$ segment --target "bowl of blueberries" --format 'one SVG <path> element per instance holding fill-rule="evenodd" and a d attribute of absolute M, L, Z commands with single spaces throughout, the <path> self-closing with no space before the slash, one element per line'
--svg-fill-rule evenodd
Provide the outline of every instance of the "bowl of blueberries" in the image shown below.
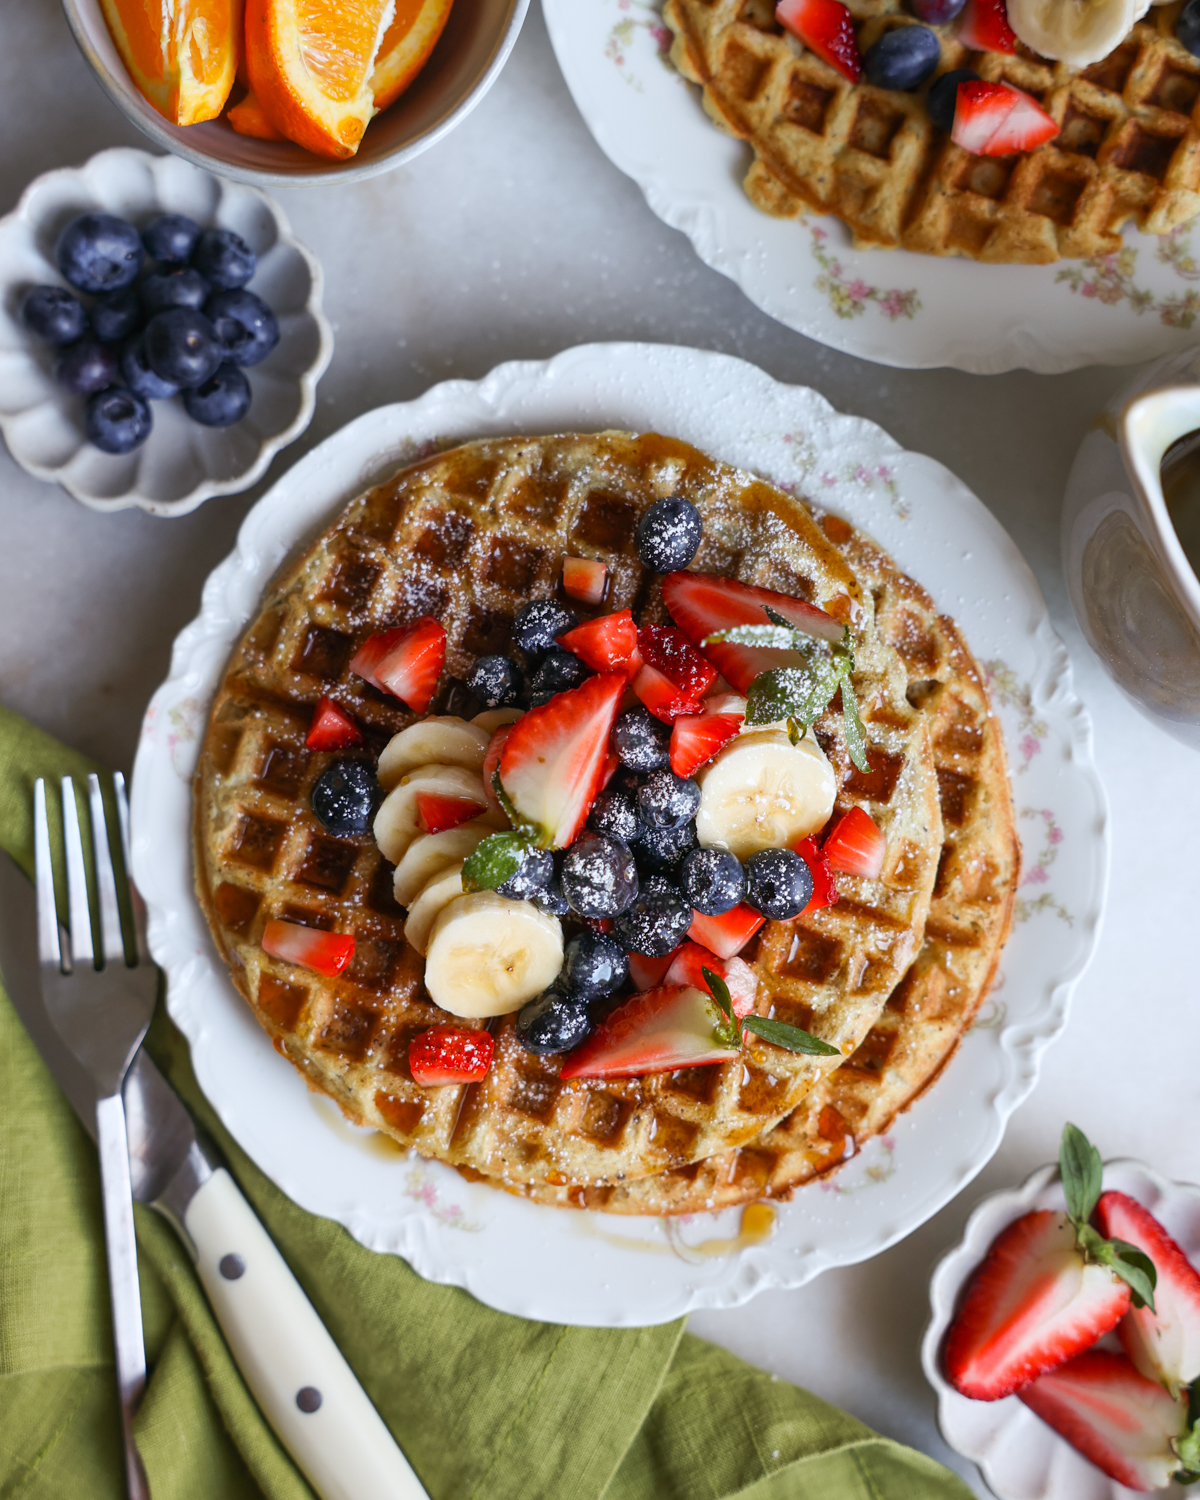
<path fill-rule="evenodd" d="M 13 458 L 35 477 L 58 483 L 83 504 L 100 511 L 136 507 L 162 515 L 186 514 L 210 496 L 243 491 L 261 476 L 276 453 L 306 430 L 315 408 L 315 387 L 332 354 L 332 332 L 321 310 L 320 264 L 293 237 L 283 211 L 258 188 L 225 181 L 176 158 L 119 148 L 99 153 L 82 166 L 50 172 L 33 181 L 0 228 L 0 430 Z"/>

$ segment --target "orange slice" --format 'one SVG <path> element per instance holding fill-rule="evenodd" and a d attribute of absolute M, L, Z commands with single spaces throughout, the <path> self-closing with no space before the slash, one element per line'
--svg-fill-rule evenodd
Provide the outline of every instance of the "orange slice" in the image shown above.
<path fill-rule="evenodd" d="M 375 108 L 370 77 L 382 37 L 392 20 L 394 0 L 247 0 L 245 26 L 247 67 L 251 86 L 265 115 L 277 131 L 316 154 L 337 159 L 353 156 Z"/>
<path fill-rule="evenodd" d="M 255 94 L 250 90 L 238 103 L 227 110 L 226 117 L 233 129 L 241 135 L 272 141 L 287 139 L 275 129 L 263 110 Z"/>
<path fill-rule="evenodd" d="M 381 43 L 371 80 L 375 107 L 381 111 L 394 102 L 416 77 L 438 40 L 449 16 L 452 0 L 397 0 L 394 17 Z"/>
<path fill-rule="evenodd" d="M 111 35 L 134 84 L 153 107 L 173 124 L 186 125 L 215 118 L 222 111 L 234 80 L 242 28 L 242 0 L 178 0 L 174 6 L 159 0 L 100 0 Z"/>

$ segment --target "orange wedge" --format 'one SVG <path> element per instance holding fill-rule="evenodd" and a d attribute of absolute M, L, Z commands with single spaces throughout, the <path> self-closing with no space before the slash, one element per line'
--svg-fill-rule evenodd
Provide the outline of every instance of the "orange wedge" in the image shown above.
<path fill-rule="evenodd" d="M 376 110 L 383 110 L 402 94 L 419 72 L 439 38 L 449 16 L 452 0 L 396 0 L 395 14 L 380 46 L 371 80 Z"/>
<path fill-rule="evenodd" d="M 153 107 L 173 124 L 186 125 L 215 118 L 222 110 L 234 81 L 242 26 L 242 0 L 179 0 L 172 6 L 160 0 L 100 0 L 111 35 L 134 84 Z"/>
<path fill-rule="evenodd" d="M 255 94 L 251 90 L 235 105 L 230 107 L 225 115 L 234 131 L 245 136 L 272 141 L 287 139 L 275 129 L 263 110 Z"/>
<path fill-rule="evenodd" d="M 252 89 L 265 115 L 277 131 L 316 154 L 337 159 L 353 156 L 375 108 L 370 76 L 383 34 L 392 20 L 393 0 L 247 0 L 245 24 L 247 68 Z"/>

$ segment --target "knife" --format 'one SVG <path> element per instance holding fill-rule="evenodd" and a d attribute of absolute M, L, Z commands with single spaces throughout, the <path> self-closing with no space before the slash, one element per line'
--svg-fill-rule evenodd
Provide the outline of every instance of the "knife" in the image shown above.
<path fill-rule="evenodd" d="M 139 1051 L 126 1077 L 124 1092 L 133 1197 L 162 1213 L 185 1244 L 235 1360 L 269 1424 L 323 1500 L 428 1500 L 427 1494 L 279 1252 L 212 1147 L 199 1138 L 192 1116 L 144 1049 Z M 43 1004 L 39 973 L 35 902 L 32 887 L 12 859 L 0 855 L 0 970 L 9 996 L 42 1057 L 89 1134 L 95 1139 L 95 1092 L 90 1078 L 59 1038 Z"/>

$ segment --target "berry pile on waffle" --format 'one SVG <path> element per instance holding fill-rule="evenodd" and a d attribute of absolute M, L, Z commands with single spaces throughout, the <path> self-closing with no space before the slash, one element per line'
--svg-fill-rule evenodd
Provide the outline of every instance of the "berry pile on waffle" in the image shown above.
<path fill-rule="evenodd" d="M 986 991 L 1007 926 L 1017 861 L 1002 747 L 978 673 L 956 631 L 868 540 L 832 516 L 818 526 L 802 502 L 669 438 L 611 434 L 475 442 L 412 467 L 359 499 L 275 582 L 229 663 L 212 709 L 196 782 L 197 888 L 234 980 L 281 1052 L 351 1116 L 434 1158 L 547 1201 L 664 1214 L 783 1193 L 849 1154 L 936 1075 Z"/>

